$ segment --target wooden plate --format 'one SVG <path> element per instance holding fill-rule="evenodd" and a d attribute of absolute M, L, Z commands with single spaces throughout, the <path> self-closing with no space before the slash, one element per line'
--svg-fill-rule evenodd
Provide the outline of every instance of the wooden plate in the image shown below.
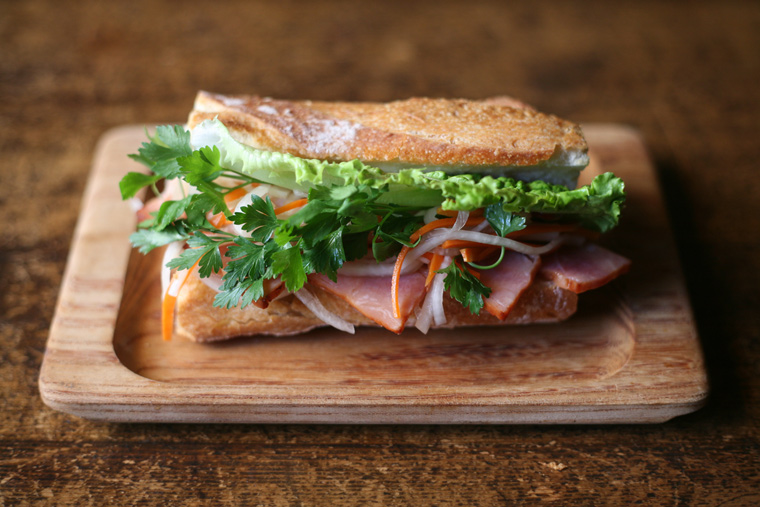
<path fill-rule="evenodd" d="M 40 387 L 43 400 L 55 409 L 96 420 L 117 421 L 309 423 L 656 423 L 699 409 L 706 399 L 707 383 L 702 356 L 657 179 L 639 134 L 619 124 L 585 125 L 593 161 L 583 177 L 587 180 L 602 171 L 613 171 L 626 181 L 629 199 L 620 227 L 604 239 L 613 249 L 633 259 L 633 269 L 622 280 L 581 296 L 579 313 L 566 323 L 515 327 L 469 328 L 423 334 L 411 329 L 398 336 L 376 329 L 362 329 L 353 337 L 328 328 L 289 338 L 242 338 L 215 345 L 202 345 L 176 339 L 166 343 L 159 338 L 159 258 L 155 255 L 144 256 L 132 251 L 127 238 L 136 226 L 132 211 L 119 197 L 117 182 L 126 171 L 136 169 L 125 154 L 134 152 L 144 139 L 143 126 L 126 126 L 108 132 L 99 144 L 73 243 L 41 370 Z"/>

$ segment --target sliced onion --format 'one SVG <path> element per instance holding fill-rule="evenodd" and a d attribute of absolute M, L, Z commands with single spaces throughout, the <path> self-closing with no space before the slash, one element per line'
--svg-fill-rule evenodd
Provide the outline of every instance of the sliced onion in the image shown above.
<path fill-rule="evenodd" d="M 356 333 L 353 325 L 349 323 L 324 307 L 317 297 L 304 288 L 294 293 L 294 294 L 315 316 L 324 322 L 340 330 L 352 334 Z"/>
<path fill-rule="evenodd" d="M 166 265 L 172 260 L 180 256 L 184 245 L 184 241 L 176 241 L 167 245 L 163 255 L 161 267 L 161 284 L 162 288 L 161 293 L 163 298 L 169 285 L 171 277 L 171 269 Z"/>
<path fill-rule="evenodd" d="M 175 277 L 168 289 L 167 294 L 174 297 L 178 295 L 180 289 L 189 275 L 192 270 L 185 269 L 176 272 Z"/>
<path fill-rule="evenodd" d="M 478 224 L 470 229 L 477 232 L 483 231 L 482 230 L 484 229 L 489 226 L 490 226 L 489 222 L 487 220 L 483 220 L 480 224 Z"/>
<path fill-rule="evenodd" d="M 515 240 L 475 231 L 468 230 L 454 231 L 449 229 L 432 231 L 426 235 L 425 239 L 407 254 L 405 262 L 410 262 L 416 260 L 421 256 L 439 246 L 444 242 L 448 240 L 466 240 L 488 245 L 503 246 L 511 250 L 528 255 L 538 255 L 549 252 L 565 241 L 565 235 L 559 235 L 550 242 L 539 247 L 530 246 Z"/>
<path fill-rule="evenodd" d="M 212 271 L 208 277 L 201 277 L 200 279 L 205 285 L 211 289 L 216 292 L 220 292 L 220 287 L 223 282 L 221 273 L 217 273 Z"/>
<path fill-rule="evenodd" d="M 435 324 L 439 326 L 446 324 L 447 320 L 445 314 L 443 306 L 444 285 L 445 273 L 436 273 L 436 274 L 431 285 L 431 292 L 433 296 L 433 300 L 431 302 L 431 307 Z M 451 257 L 445 257 L 441 265 L 441 269 L 446 268 L 451 262 Z"/>
<path fill-rule="evenodd" d="M 435 220 L 436 218 L 438 208 L 436 207 L 432 207 L 434 208 L 430 208 L 424 213 L 423 220 L 425 224 L 429 223 Z"/>
<path fill-rule="evenodd" d="M 469 212 L 461 211 L 457 213 L 457 218 L 455 223 L 450 230 L 454 231 L 458 231 L 462 229 L 466 223 L 469 217 Z"/>
<path fill-rule="evenodd" d="M 127 202 L 131 209 L 133 213 L 136 213 L 142 209 L 145 205 L 145 203 L 140 199 L 136 197 L 131 197 Z"/>
<path fill-rule="evenodd" d="M 415 327 L 423 333 L 427 333 L 433 321 L 437 325 L 445 325 L 446 319 L 443 307 L 444 285 L 445 274 L 441 273 L 436 273 L 421 308 L 416 314 Z M 451 257 L 445 256 L 441 266 L 442 269 L 447 267 L 451 262 Z"/>

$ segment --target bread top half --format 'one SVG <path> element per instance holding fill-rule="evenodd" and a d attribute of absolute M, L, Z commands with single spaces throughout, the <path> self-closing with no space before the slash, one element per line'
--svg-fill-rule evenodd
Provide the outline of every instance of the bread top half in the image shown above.
<path fill-rule="evenodd" d="M 587 145 L 579 125 L 535 110 L 516 100 L 506 97 L 481 100 L 414 98 L 387 103 L 295 101 L 241 95 L 227 96 L 201 91 L 197 97 L 187 125 L 192 128 L 204 120 L 217 118 L 224 123 L 236 139 L 255 148 L 289 153 L 298 157 L 337 161 L 359 160 L 392 171 L 407 167 L 424 167 L 452 172 L 490 172 L 499 168 L 551 170 L 577 172 L 588 163 Z"/>

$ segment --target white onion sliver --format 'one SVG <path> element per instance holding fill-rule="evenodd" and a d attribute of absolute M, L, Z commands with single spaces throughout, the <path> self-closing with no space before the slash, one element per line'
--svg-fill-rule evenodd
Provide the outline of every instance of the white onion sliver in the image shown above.
<path fill-rule="evenodd" d="M 444 325 L 447 321 L 444 311 L 443 304 L 444 285 L 445 273 L 436 273 L 432 282 L 430 291 L 433 295 L 434 298 L 431 302 L 431 308 L 433 315 L 433 319 L 436 325 Z M 452 260 L 449 256 L 444 258 L 440 268 L 443 269 L 449 266 Z"/>
<path fill-rule="evenodd" d="M 205 277 L 199 278 L 205 285 L 211 289 L 216 292 L 220 292 L 220 287 L 223 282 L 222 275 L 219 273 L 212 272 L 209 277 Z"/>
<path fill-rule="evenodd" d="M 171 284 L 168 290 L 167 294 L 174 297 L 178 295 L 180 287 L 181 287 L 190 274 L 191 270 L 185 269 L 185 270 L 176 271 L 174 280 Z"/>
<path fill-rule="evenodd" d="M 432 207 L 434 208 L 430 208 L 424 213 L 423 220 L 425 224 L 429 223 L 436 219 L 437 210 L 438 208 L 436 207 Z"/>
<path fill-rule="evenodd" d="M 480 232 L 465 230 L 459 231 L 442 230 L 438 231 L 433 231 L 427 234 L 425 239 L 416 247 L 410 251 L 404 262 L 410 262 L 416 260 L 421 256 L 437 247 L 445 241 L 454 239 L 471 241 L 489 245 L 502 246 L 514 251 L 528 255 L 538 255 L 549 252 L 557 246 L 565 241 L 565 235 L 559 235 L 553 240 L 545 245 L 538 247 L 529 246 L 514 240 Z"/>
<path fill-rule="evenodd" d="M 435 321 L 436 325 L 445 325 L 446 319 L 443 307 L 444 283 L 445 274 L 439 272 L 434 276 L 433 281 L 420 310 L 416 314 L 415 327 L 423 333 L 427 333 L 432 322 Z M 447 267 L 451 262 L 451 258 L 447 256 L 442 263 L 441 268 Z"/>
<path fill-rule="evenodd" d="M 304 288 L 294 293 L 294 294 L 315 316 L 324 322 L 340 330 L 352 334 L 356 333 L 353 325 L 326 309 L 319 300 L 319 299 Z"/>
<path fill-rule="evenodd" d="M 432 318 L 431 313 L 429 310 L 429 305 L 425 305 L 423 304 L 422 308 L 415 309 L 415 326 L 418 330 L 424 334 L 428 332 L 431 324 Z"/>
<path fill-rule="evenodd" d="M 457 219 L 451 229 L 453 231 L 458 231 L 462 229 L 465 225 L 469 217 L 469 212 L 460 211 L 457 215 Z"/>
<path fill-rule="evenodd" d="M 145 203 L 140 199 L 136 197 L 131 197 L 127 202 L 131 209 L 133 213 L 135 213 L 142 209 L 145 205 Z"/>
<path fill-rule="evenodd" d="M 478 232 L 480 232 L 487 227 L 491 225 L 489 223 L 487 220 L 483 220 L 480 224 L 478 224 L 470 230 L 472 230 Z"/>
<path fill-rule="evenodd" d="M 176 241 L 167 245 L 163 255 L 161 267 L 161 283 L 162 289 L 161 293 L 163 298 L 169 285 L 170 281 L 171 270 L 166 265 L 172 260 L 180 256 L 184 243 L 183 241 Z"/>

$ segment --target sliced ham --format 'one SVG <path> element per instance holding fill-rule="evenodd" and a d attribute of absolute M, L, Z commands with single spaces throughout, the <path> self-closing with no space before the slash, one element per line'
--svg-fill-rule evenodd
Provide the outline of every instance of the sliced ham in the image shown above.
<path fill-rule="evenodd" d="M 487 311 L 501 320 L 505 319 L 523 292 L 531 285 L 541 263 L 539 256 L 530 256 L 507 250 L 501 263 L 496 268 L 480 271 L 480 281 L 492 290 L 491 294 L 484 302 L 484 306 Z"/>
<path fill-rule="evenodd" d="M 347 276 L 338 275 L 336 283 L 326 276 L 319 274 L 309 275 L 309 282 L 318 287 L 339 297 L 348 303 L 361 313 L 378 324 L 391 331 L 399 333 L 403 330 L 409 316 L 415 307 L 421 302 L 425 295 L 425 286 L 426 276 L 420 272 L 414 272 L 400 277 L 399 284 L 399 302 L 402 319 L 394 318 L 391 297 L 391 277 L 369 277 Z"/>
<path fill-rule="evenodd" d="M 578 293 L 597 288 L 611 281 L 628 270 L 631 264 L 630 260 L 609 250 L 592 243 L 587 243 L 580 246 L 566 245 L 553 253 L 543 256 L 540 275 L 553 281 L 559 287 Z"/>

